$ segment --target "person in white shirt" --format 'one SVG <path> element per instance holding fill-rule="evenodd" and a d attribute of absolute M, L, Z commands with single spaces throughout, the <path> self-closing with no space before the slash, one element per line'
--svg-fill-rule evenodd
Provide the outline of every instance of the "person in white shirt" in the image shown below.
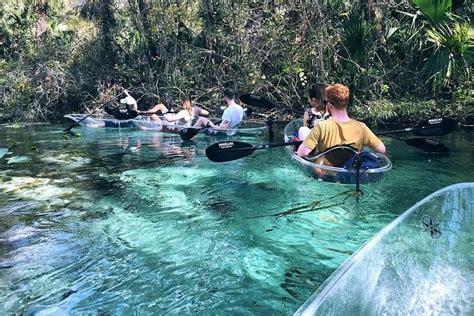
<path fill-rule="evenodd" d="M 125 88 L 124 91 L 123 91 L 126 96 L 126 97 L 120 100 L 121 105 L 122 104 L 126 104 L 128 110 L 131 110 L 136 112 L 138 111 L 138 107 L 137 102 L 129 93 Z"/>
<path fill-rule="evenodd" d="M 244 109 L 240 105 L 235 102 L 236 92 L 233 90 L 228 88 L 223 91 L 224 96 L 224 100 L 228 106 L 224 111 L 222 115 L 222 119 L 221 123 L 217 125 L 213 123 L 213 122 L 206 118 L 199 118 L 197 122 L 194 125 L 194 127 L 200 127 L 209 126 L 214 129 L 221 130 L 225 130 L 229 129 L 236 128 L 244 118 L 245 114 Z"/>

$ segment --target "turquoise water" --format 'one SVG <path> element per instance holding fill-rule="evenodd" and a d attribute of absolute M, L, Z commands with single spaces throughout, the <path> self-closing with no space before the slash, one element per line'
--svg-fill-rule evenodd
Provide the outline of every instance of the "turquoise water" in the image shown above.
<path fill-rule="evenodd" d="M 474 236 L 471 231 L 474 226 L 474 182 L 451 185 L 435 192 L 418 202 L 383 229 L 339 267 L 298 311 L 295 315 L 461 315 L 472 315 L 474 310 Z"/>
<path fill-rule="evenodd" d="M 445 157 L 429 156 L 396 140 L 385 139 L 394 167 L 381 183 L 363 187 L 364 194 L 359 204 L 348 192 L 354 187 L 313 181 L 289 163 L 283 149 L 261 150 L 242 160 L 219 164 L 209 162 L 204 154 L 205 146 L 217 141 L 200 135 L 184 145 L 179 136 L 127 130 L 75 129 L 82 137 L 65 139 L 60 131 L 66 126 L 42 126 L 26 128 L 14 128 L 2 126 L 0 132 L 0 313 L 32 313 L 195 314 L 292 314 L 339 265 L 369 238 L 417 201 L 436 190 L 453 183 L 474 180 L 473 160 L 474 154 L 473 130 L 460 130 L 438 139 L 450 146 L 453 152 Z M 258 217 L 254 216 L 276 213 L 315 204 L 315 210 L 297 215 Z"/>

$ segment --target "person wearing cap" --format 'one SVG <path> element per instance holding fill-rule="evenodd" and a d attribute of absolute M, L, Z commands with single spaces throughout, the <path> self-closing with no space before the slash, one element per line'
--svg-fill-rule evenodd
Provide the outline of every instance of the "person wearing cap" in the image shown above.
<path fill-rule="evenodd" d="M 325 88 L 325 98 L 324 102 L 332 116 L 330 119 L 318 122 L 311 130 L 309 134 L 298 148 L 297 152 L 298 156 L 303 157 L 316 152 L 322 152 L 331 147 L 338 145 L 348 145 L 353 147 L 359 151 L 365 146 L 376 152 L 385 153 L 385 147 L 382 141 L 363 123 L 349 117 L 347 113 L 347 109 L 350 93 L 349 88 L 341 84 L 334 84 Z"/>

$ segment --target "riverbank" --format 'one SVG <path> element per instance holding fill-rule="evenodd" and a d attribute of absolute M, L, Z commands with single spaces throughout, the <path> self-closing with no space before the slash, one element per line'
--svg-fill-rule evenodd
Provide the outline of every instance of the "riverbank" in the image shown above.
<path fill-rule="evenodd" d="M 355 104 L 348 106 L 351 116 L 375 126 L 382 126 L 394 124 L 408 124 L 432 117 L 450 117 L 459 121 L 462 126 L 469 127 L 474 127 L 474 96 L 468 96 L 460 100 L 381 100 L 364 102 L 356 101 Z M 0 124 L 17 123 L 27 126 L 42 124 L 52 124 L 64 122 L 63 115 L 75 111 L 65 111 L 62 107 L 62 111 L 54 112 L 44 115 L 42 121 L 28 119 L 22 112 L 15 111 L 9 112 L 4 109 L 0 114 Z M 289 114 L 286 110 L 278 111 L 278 106 L 274 109 L 270 110 L 266 110 L 255 108 L 253 112 L 257 119 L 265 119 L 270 118 L 276 121 L 288 121 L 295 118 L 295 114 Z M 218 108 L 214 104 L 219 104 L 219 100 L 200 103 L 208 109 Z M 304 105 L 283 105 L 301 111 Z M 80 113 L 88 112 L 84 109 L 76 111 Z M 138 105 L 142 109 L 147 109 L 148 106 Z M 219 115 L 223 110 L 217 109 Z"/>

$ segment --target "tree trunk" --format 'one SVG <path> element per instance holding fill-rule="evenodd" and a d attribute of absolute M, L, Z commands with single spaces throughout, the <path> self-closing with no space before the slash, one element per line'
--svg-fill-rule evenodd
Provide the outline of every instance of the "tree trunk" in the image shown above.
<path fill-rule="evenodd" d="M 43 46 L 44 42 L 45 35 L 47 30 L 47 11 L 48 7 L 47 0 L 37 0 L 34 5 L 34 11 L 35 21 L 33 27 L 33 33 L 36 45 L 39 47 Z"/>
<path fill-rule="evenodd" d="M 113 37 L 113 29 L 115 25 L 115 21 L 114 14 L 112 9 L 113 5 L 113 0 L 104 0 L 100 2 L 101 4 L 101 27 L 102 31 L 103 43 L 104 54 L 109 64 L 114 65 L 116 61 L 115 47 Z"/>
<path fill-rule="evenodd" d="M 140 23 L 141 21 L 143 35 L 145 39 L 146 56 L 149 66 L 152 67 L 153 63 L 153 58 L 157 57 L 158 51 L 157 47 L 155 44 L 153 37 L 151 33 L 151 28 L 149 14 L 149 9 L 147 5 L 144 0 L 138 0 L 138 7 L 140 18 Z"/>

